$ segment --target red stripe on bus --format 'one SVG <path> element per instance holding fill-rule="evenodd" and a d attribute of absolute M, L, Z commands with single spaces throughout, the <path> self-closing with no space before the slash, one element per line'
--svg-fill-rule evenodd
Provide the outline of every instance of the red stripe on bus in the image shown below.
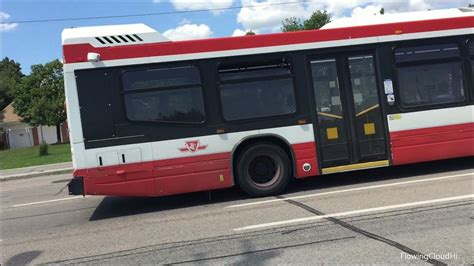
<path fill-rule="evenodd" d="M 474 123 L 461 124 L 410 130 L 394 132 L 390 133 L 392 152 L 392 156 L 393 164 L 396 165 L 452 158 L 470 156 L 474 156 Z"/>
<path fill-rule="evenodd" d="M 267 34 L 250 36 L 215 38 L 211 39 L 184 41 L 145 44 L 110 47 L 94 47 L 89 44 L 75 44 L 63 46 L 64 63 L 87 62 L 87 53 L 91 52 L 100 53 L 102 61 L 111 60 L 184 54 L 210 52 L 265 47 L 342 40 L 389 35 L 426 32 L 474 27 L 474 19 L 471 17 L 460 17 L 458 18 L 450 18 L 374 25 L 332 29 L 271 34 Z"/>
<path fill-rule="evenodd" d="M 156 181 L 157 195 L 161 196 L 208 190 L 225 188 L 233 186 L 233 180 L 230 168 L 230 161 L 231 153 L 220 153 L 218 154 L 205 155 L 158 161 L 155 163 L 154 174 Z"/>
<path fill-rule="evenodd" d="M 84 181 L 84 191 L 86 195 L 105 195 L 128 196 L 156 196 L 156 188 L 155 181 L 153 177 L 153 162 L 141 162 L 139 163 L 133 163 L 118 165 L 93 168 L 75 170 L 73 174 L 75 177 L 82 176 Z"/>
<path fill-rule="evenodd" d="M 84 186 L 85 194 L 90 195 L 140 196 L 158 196 L 171 195 L 191 192 L 223 188 L 229 187 L 233 185 L 233 181 L 230 169 L 230 153 L 219 153 L 217 154 L 203 155 L 147 162 L 133 163 L 84 169 L 79 169 L 74 171 L 74 176 L 82 176 L 84 179 Z"/>
<path fill-rule="evenodd" d="M 230 187 L 234 185 L 230 162 L 231 156 L 230 152 L 202 155 L 145 162 L 116 165 L 74 170 L 74 177 L 83 176 L 85 194 L 90 195 L 140 196 L 161 196 L 225 188 Z M 316 156 L 316 148 L 314 142 L 291 145 L 295 155 L 297 170 L 297 177 L 301 178 L 319 174 Z M 302 167 L 304 163 L 311 163 L 311 171 L 305 172 Z"/>

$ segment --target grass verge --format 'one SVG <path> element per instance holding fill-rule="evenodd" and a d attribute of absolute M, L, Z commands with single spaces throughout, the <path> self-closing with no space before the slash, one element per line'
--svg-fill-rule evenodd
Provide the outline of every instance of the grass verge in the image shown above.
<path fill-rule="evenodd" d="M 72 161 L 71 160 L 70 144 L 55 144 L 49 146 L 48 155 L 40 157 L 39 154 L 39 146 L 34 147 L 13 149 L 9 150 L 4 150 L 0 151 L 0 170 L 42 165 Z"/>

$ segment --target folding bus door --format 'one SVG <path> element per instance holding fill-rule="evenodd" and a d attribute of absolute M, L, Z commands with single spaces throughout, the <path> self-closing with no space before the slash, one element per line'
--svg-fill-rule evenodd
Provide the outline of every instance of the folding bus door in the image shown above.
<path fill-rule="evenodd" d="M 317 119 L 314 123 L 318 148 L 320 152 L 320 161 L 323 173 L 328 173 L 375 167 L 388 165 L 388 155 L 386 145 L 386 131 L 384 127 L 383 119 L 378 92 L 374 58 L 371 54 L 358 54 L 356 55 L 339 55 L 331 57 L 314 58 L 309 62 L 311 71 L 315 102 L 315 111 Z"/>

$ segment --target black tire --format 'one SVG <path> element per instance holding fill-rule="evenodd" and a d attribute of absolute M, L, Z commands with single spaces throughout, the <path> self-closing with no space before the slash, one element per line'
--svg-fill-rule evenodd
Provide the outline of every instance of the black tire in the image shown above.
<path fill-rule="evenodd" d="M 241 189 L 250 195 L 256 197 L 275 195 L 279 194 L 285 190 L 291 178 L 291 167 L 290 160 L 284 150 L 280 147 L 270 143 L 262 142 L 260 143 L 252 144 L 244 149 L 237 158 L 235 171 L 236 173 L 236 180 Z"/>

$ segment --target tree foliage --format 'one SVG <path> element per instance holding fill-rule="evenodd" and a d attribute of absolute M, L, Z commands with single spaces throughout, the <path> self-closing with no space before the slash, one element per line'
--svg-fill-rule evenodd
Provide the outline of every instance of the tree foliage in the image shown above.
<path fill-rule="evenodd" d="M 12 60 L 7 57 L 0 61 L 0 111 L 9 104 L 10 104 L 14 97 L 14 92 L 20 85 L 23 74 L 22 75 L 20 64 Z"/>
<path fill-rule="evenodd" d="M 295 17 L 286 18 L 286 19 L 282 21 L 282 25 L 281 29 L 283 32 L 287 32 L 305 30 L 310 30 L 319 29 L 331 21 L 331 15 L 325 11 L 321 12 L 320 10 L 313 12 L 309 19 L 303 20 L 299 19 Z"/>
<path fill-rule="evenodd" d="M 247 36 L 250 35 L 256 35 L 256 33 L 251 30 L 250 30 L 244 34 Z"/>
<path fill-rule="evenodd" d="M 64 108 L 64 103 L 65 99 L 62 67 L 62 63 L 57 59 L 44 65 L 40 64 L 31 66 L 31 74 L 23 78 L 21 85 L 15 91 L 15 97 L 13 105 L 17 114 L 23 118 L 23 121 L 33 126 L 45 125 L 50 126 L 58 125 L 66 120 L 66 114 Z"/>
<path fill-rule="evenodd" d="M 282 21 L 282 25 L 281 30 L 284 32 L 290 32 L 304 30 L 304 28 L 302 20 L 295 17 L 289 17 L 291 18 L 287 18 Z"/>

